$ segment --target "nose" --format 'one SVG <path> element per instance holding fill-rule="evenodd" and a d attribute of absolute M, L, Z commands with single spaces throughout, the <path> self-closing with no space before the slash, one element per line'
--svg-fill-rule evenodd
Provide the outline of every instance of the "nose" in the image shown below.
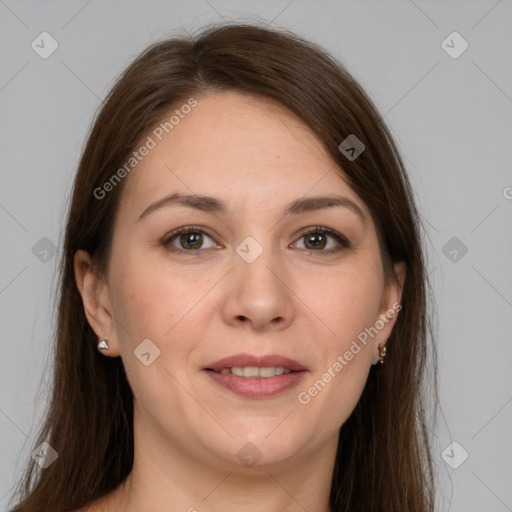
<path fill-rule="evenodd" d="M 294 301 L 294 295 L 290 281 L 290 276 L 286 275 L 284 262 L 270 249 L 265 249 L 252 263 L 245 260 L 236 253 L 233 253 L 234 267 L 224 284 L 225 298 L 222 307 L 223 320 L 230 325 L 239 327 L 245 324 L 255 331 L 276 330 L 283 330 L 291 324 L 295 312 Z"/>

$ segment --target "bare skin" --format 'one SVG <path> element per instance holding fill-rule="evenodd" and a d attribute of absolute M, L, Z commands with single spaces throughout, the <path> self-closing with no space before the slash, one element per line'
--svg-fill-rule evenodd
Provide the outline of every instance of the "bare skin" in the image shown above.
<path fill-rule="evenodd" d="M 106 510 L 188 512 L 236 511 L 259 512 L 329 511 L 329 493 L 339 430 L 360 399 L 371 365 L 379 361 L 378 344 L 384 344 L 392 331 L 396 315 L 338 372 L 331 369 L 339 356 L 347 352 L 358 335 L 401 301 L 401 286 L 385 276 L 374 225 L 369 210 L 341 176 L 310 129 L 283 107 L 264 99 L 226 91 L 199 97 L 197 106 L 141 161 L 128 177 L 115 223 L 112 253 L 107 275 L 99 276 L 93 271 L 88 254 L 79 250 L 75 256 L 76 279 L 88 321 L 100 340 L 108 338 L 109 356 L 122 358 L 134 396 L 135 465 L 127 480 L 111 496 L 79 511 L 95 512 Z M 240 396 L 214 382 L 203 368 L 213 361 L 239 353 L 285 355 L 308 368 L 300 384 L 275 396 L 261 399 Z M 159 208 L 139 218 L 148 206 L 172 193 L 209 195 L 226 202 L 227 213 L 213 213 L 175 204 Z M 348 199 L 356 207 L 332 206 L 296 214 L 282 212 L 293 200 L 335 194 Z M 160 350 L 160 356 L 146 367 L 134 354 L 134 349 L 147 338 Z M 235 249 L 250 235 L 263 250 L 250 264 Z M 249 442 L 262 454 L 256 464 L 248 468 L 238 453 Z M 192 253 L 186 234 L 169 239 L 173 230 L 190 225 L 199 249 Z M 330 369 L 331 379 L 313 396 L 306 391 Z M 331 234 L 318 233 L 317 226 L 331 228 L 350 242 L 346 248 Z M 406 270 L 400 262 L 393 267 L 401 285 Z M 311 396 L 306 404 L 297 397 Z"/>

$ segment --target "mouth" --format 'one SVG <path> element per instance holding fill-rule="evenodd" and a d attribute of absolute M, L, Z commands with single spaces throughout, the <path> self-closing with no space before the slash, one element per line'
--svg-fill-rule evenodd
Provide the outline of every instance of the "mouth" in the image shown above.
<path fill-rule="evenodd" d="M 203 368 L 204 372 L 217 384 L 241 396 L 256 399 L 271 398 L 297 385 L 307 372 L 307 368 L 293 360 L 279 355 L 255 356 L 247 354 L 239 354 L 215 362 Z"/>
<path fill-rule="evenodd" d="M 225 375 L 231 374 L 239 377 L 250 378 L 269 378 L 289 373 L 293 371 L 283 367 L 268 367 L 246 366 L 239 366 L 237 367 L 225 367 L 219 370 L 216 370 L 208 368 L 205 370 L 211 371 Z"/>

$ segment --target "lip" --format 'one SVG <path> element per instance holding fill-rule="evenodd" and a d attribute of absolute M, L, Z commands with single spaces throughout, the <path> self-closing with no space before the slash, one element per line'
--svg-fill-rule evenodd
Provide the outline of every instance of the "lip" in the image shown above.
<path fill-rule="evenodd" d="M 245 353 L 239 354 L 227 357 L 207 365 L 202 369 L 207 370 L 209 369 L 218 371 L 224 368 L 251 366 L 262 367 L 282 367 L 291 371 L 296 372 L 307 370 L 307 368 L 296 361 L 287 357 L 276 354 L 272 354 L 257 356 Z"/>
<path fill-rule="evenodd" d="M 299 384 L 300 380 L 305 376 L 306 370 L 296 371 L 278 376 L 266 378 L 248 378 L 230 374 L 222 374 L 209 370 L 202 371 L 218 384 L 231 391 L 241 396 L 256 399 L 270 398 L 279 394 Z"/>
<path fill-rule="evenodd" d="M 240 354 L 227 357 L 205 366 L 202 371 L 218 384 L 231 391 L 241 396 L 256 399 L 270 398 L 284 392 L 289 389 L 298 385 L 307 372 L 307 368 L 294 360 L 280 355 L 273 354 L 260 356 L 256 356 L 248 354 Z M 219 371 L 223 368 L 242 367 L 244 366 L 269 367 L 282 367 L 291 371 L 288 373 L 277 376 L 264 378 L 257 377 L 253 378 L 242 377 L 232 374 L 225 374 L 217 373 L 211 370 Z"/>

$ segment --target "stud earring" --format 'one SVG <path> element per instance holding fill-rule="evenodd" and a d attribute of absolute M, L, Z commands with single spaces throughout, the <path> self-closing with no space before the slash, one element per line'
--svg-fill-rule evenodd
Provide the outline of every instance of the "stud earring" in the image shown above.
<path fill-rule="evenodd" d="M 97 348 L 100 352 L 103 351 L 107 351 L 109 350 L 108 339 L 106 339 L 101 341 L 97 344 Z"/>
<path fill-rule="evenodd" d="M 386 356 L 386 347 L 385 345 L 383 346 L 379 344 L 378 348 L 379 352 L 379 361 L 377 361 L 381 364 L 384 364 L 384 360 Z"/>

